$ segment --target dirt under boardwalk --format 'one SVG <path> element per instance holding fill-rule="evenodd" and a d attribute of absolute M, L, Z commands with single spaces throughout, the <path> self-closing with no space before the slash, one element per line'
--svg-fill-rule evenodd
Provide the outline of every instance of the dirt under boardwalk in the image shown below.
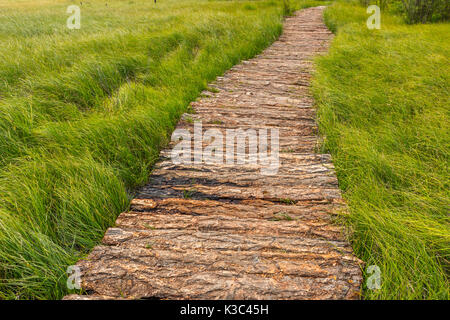
<path fill-rule="evenodd" d="M 131 211 L 122 213 L 117 220 L 116 227 L 108 229 L 101 245 L 94 248 L 88 258 L 77 263 L 82 272 L 82 287 L 90 294 L 85 296 L 71 295 L 67 299 L 128 298 L 197 299 L 357 299 L 361 281 L 360 261 L 354 257 L 340 227 L 332 223 L 333 214 L 344 208 L 330 156 L 313 153 L 317 141 L 313 102 L 308 89 L 313 55 L 325 51 L 332 35 L 322 22 L 323 6 L 297 12 L 295 16 L 287 18 L 282 36 L 259 56 L 234 67 L 210 86 L 218 88 L 192 104 L 195 114 L 184 115 L 177 128 L 184 128 L 193 132 L 193 121 L 201 121 L 204 129 L 216 128 L 225 133 L 226 128 L 279 128 L 279 169 L 276 175 L 262 175 L 260 165 L 240 164 L 174 164 L 169 157 L 175 142 L 162 152 L 149 183 L 132 202 Z"/>

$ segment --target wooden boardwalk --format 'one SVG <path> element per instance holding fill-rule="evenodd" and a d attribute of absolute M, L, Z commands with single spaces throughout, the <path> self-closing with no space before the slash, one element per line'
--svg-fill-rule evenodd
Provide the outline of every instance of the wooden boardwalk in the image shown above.
<path fill-rule="evenodd" d="M 145 298 L 170 299 L 358 299 L 362 278 L 359 259 L 355 258 L 340 226 L 333 223 L 333 217 L 338 210 L 345 210 L 330 155 L 314 153 L 318 141 L 313 100 L 308 89 L 313 56 L 326 50 L 332 35 L 322 21 L 323 6 L 303 10 L 286 19 L 282 37 L 258 56 L 235 66 L 210 86 L 218 89 L 204 94 L 202 98 L 191 104 L 196 113 L 184 115 L 177 128 L 194 133 L 194 122 L 201 122 L 203 131 L 214 128 L 226 135 L 226 129 L 244 129 L 276 128 L 280 131 L 278 144 L 269 144 L 271 152 L 279 148 L 279 167 L 275 174 L 262 174 L 263 163 L 174 163 L 170 155 L 178 140 L 173 142 L 163 151 L 149 182 L 132 202 L 131 211 L 122 213 L 117 219 L 116 226 L 107 230 L 102 244 L 94 248 L 88 258 L 77 263 L 82 272 L 82 286 L 88 295 L 70 295 L 65 299 L 134 299 Z"/>

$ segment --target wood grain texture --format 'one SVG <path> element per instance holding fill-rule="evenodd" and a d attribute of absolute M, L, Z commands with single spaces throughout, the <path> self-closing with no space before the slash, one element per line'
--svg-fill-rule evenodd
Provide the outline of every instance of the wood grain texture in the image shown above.
<path fill-rule="evenodd" d="M 131 209 L 118 217 L 115 227 L 107 230 L 102 244 L 96 247 L 87 258 L 77 263 L 82 271 L 82 286 L 88 295 L 70 295 L 64 299 L 134 299 L 147 298 L 172 299 L 358 299 L 362 277 L 360 268 L 361 262 L 354 255 L 341 226 L 333 222 L 335 215 L 345 210 L 330 155 L 314 153 L 318 141 L 313 100 L 308 88 L 313 66 L 311 60 L 313 56 L 326 50 L 332 35 L 322 22 L 323 6 L 303 10 L 286 19 L 284 31 L 279 40 L 257 57 L 234 67 L 212 84 L 214 92 L 204 92 L 200 99 L 192 103 L 195 114 L 184 114 L 177 126 L 193 132 L 193 122 L 201 120 L 204 130 L 215 128 L 226 134 L 226 129 L 279 128 L 280 167 L 276 175 L 260 175 L 261 164 L 174 164 L 169 157 L 175 141 L 162 151 L 149 182 L 131 203 Z"/>

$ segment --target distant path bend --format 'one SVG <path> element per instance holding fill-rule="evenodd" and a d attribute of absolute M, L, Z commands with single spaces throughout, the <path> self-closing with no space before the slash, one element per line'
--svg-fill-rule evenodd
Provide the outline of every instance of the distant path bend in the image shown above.
<path fill-rule="evenodd" d="M 196 114 L 184 115 L 177 128 L 184 128 L 193 132 L 193 121 L 202 121 L 204 131 L 215 127 L 225 134 L 225 129 L 279 128 L 280 166 L 277 175 L 261 175 L 259 165 L 195 164 L 174 164 L 169 157 L 171 150 L 178 141 L 173 142 L 163 151 L 148 184 L 132 202 L 131 211 L 122 213 L 118 218 L 115 227 L 107 230 L 102 245 L 95 247 L 88 257 L 78 263 L 82 273 L 82 286 L 89 295 L 70 295 L 64 299 L 145 298 L 179 299 L 358 299 L 362 278 L 359 261 L 354 255 L 341 227 L 331 222 L 336 211 L 345 209 L 330 156 L 313 152 L 318 141 L 313 100 L 308 89 L 313 56 L 326 50 L 332 35 L 322 21 L 323 6 L 303 10 L 286 19 L 283 35 L 259 56 L 235 66 L 210 86 L 218 89 L 204 94 L 202 98 L 191 104 Z"/>

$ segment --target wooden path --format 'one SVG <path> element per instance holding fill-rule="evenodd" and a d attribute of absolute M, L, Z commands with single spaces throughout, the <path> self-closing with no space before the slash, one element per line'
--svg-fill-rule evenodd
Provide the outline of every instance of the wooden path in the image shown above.
<path fill-rule="evenodd" d="M 269 149 L 275 152 L 279 147 L 279 168 L 275 175 L 261 174 L 262 163 L 226 164 L 174 164 L 170 157 L 172 148 L 180 141 L 174 141 L 163 151 L 149 182 L 132 202 L 131 211 L 122 213 L 118 218 L 115 227 L 108 229 L 101 245 L 95 247 L 87 259 L 77 263 L 82 271 L 82 286 L 88 295 L 70 295 L 65 299 L 137 299 L 142 298 L 167 299 L 358 299 L 362 278 L 359 259 L 355 258 L 340 226 L 333 223 L 333 217 L 338 210 L 345 210 L 330 155 L 314 153 L 318 141 L 313 100 L 308 89 L 313 55 L 326 51 L 332 35 L 322 21 L 323 6 L 303 10 L 286 19 L 282 36 L 259 56 L 235 66 L 210 86 L 218 89 L 205 93 L 202 98 L 191 104 L 196 113 L 184 115 L 177 128 L 193 131 L 194 123 L 201 120 L 203 131 L 213 128 L 218 129 L 226 136 L 226 129 L 243 129 L 278 128 L 280 140 Z"/>

